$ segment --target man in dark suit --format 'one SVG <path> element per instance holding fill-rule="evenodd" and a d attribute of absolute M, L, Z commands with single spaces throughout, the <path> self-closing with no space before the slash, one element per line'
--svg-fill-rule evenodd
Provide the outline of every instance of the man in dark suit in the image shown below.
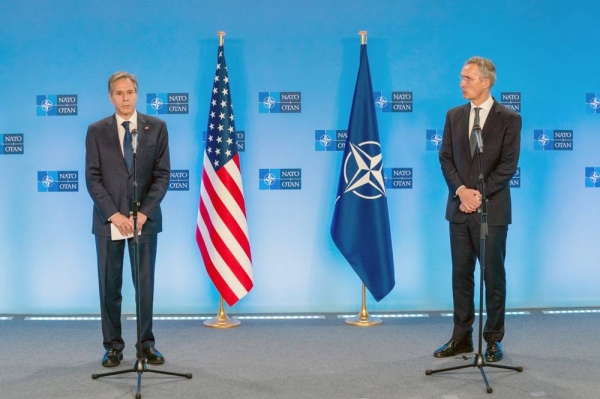
<path fill-rule="evenodd" d="M 484 180 L 484 192 L 488 199 L 487 208 L 489 229 L 485 249 L 485 299 L 487 315 L 483 336 L 487 343 L 485 358 L 489 363 L 503 359 L 503 349 L 501 344 L 504 334 L 506 283 L 504 264 L 508 226 L 511 222 L 511 203 L 509 183 L 516 171 L 520 152 L 520 136 L 522 123 L 520 115 L 497 103 L 490 93 L 496 79 L 495 65 L 489 60 L 478 56 L 467 60 L 461 71 L 460 84 L 463 95 L 470 103 L 450 109 L 446 116 L 442 145 L 439 155 L 442 172 L 449 189 L 446 212 L 450 232 L 454 313 L 454 327 L 451 340 L 434 352 L 434 357 L 449 357 L 461 353 L 473 351 L 472 328 L 475 319 L 474 300 L 474 275 L 476 259 L 480 260 L 480 230 L 481 216 L 479 212 L 482 196 L 478 180 L 480 173 L 475 132 L 470 136 L 474 125 L 480 125 L 483 148 L 481 155 L 481 170 Z"/>
<path fill-rule="evenodd" d="M 164 364 L 164 357 L 155 347 L 155 341 L 152 329 L 154 278 L 157 244 L 157 233 L 162 232 L 162 216 L 160 204 L 167 191 L 170 174 L 170 165 L 167 127 L 164 121 L 136 112 L 137 92 L 137 79 L 127 72 L 117 72 L 110 77 L 108 83 L 109 98 L 115 109 L 115 114 L 91 124 L 88 128 L 86 139 L 86 183 L 88 191 L 94 203 L 92 231 L 96 240 L 103 342 L 106 351 L 101 364 L 106 367 L 118 366 L 123 357 L 122 352 L 125 345 L 122 338 L 121 313 L 124 247 L 127 240 L 134 284 L 136 279 L 132 238 L 120 239 L 111 236 L 111 226 L 123 236 L 131 236 L 134 228 L 132 213 L 134 169 L 130 164 L 132 159 L 132 144 L 136 149 L 136 167 L 137 195 L 139 206 L 137 225 L 139 233 L 139 260 L 141 340 L 143 357 L 151 364 Z"/>

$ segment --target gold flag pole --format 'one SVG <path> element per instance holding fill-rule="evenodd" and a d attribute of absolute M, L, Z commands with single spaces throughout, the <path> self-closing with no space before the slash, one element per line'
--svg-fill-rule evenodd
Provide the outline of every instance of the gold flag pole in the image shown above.
<path fill-rule="evenodd" d="M 361 45 L 367 44 L 367 31 L 359 31 L 358 33 L 361 37 Z"/>
<path fill-rule="evenodd" d="M 210 319 L 204 321 L 203 324 L 208 327 L 215 328 L 230 328 L 239 326 L 242 323 L 237 319 L 233 318 L 229 318 L 226 314 L 224 308 L 224 303 L 222 295 L 220 295 L 219 310 L 217 316 Z M 223 46 L 224 41 L 225 31 L 218 31 L 217 34 L 219 37 L 219 46 Z"/>
<path fill-rule="evenodd" d="M 220 328 L 220 329 L 236 327 L 242 323 L 238 319 L 234 318 L 229 318 L 226 314 L 224 310 L 223 296 L 220 296 L 220 302 L 218 315 L 214 317 L 204 321 L 203 324 L 208 327 L 215 328 Z"/>
<path fill-rule="evenodd" d="M 345 319 L 345 322 L 350 325 L 362 327 L 370 327 L 378 325 L 382 323 L 382 319 L 374 317 L 371 317 L 368 313 L 366 306 L 366 286 L 362 283 L 362 303 L 361 310 L 357 316 L 352 317 Z"/>
<path fill-rule="evenodd" d="M 362 303 L 361 310 L 357 316 L 352 317 L 345 319 L 345 322 L 350 325 L 364 327 L 369 327 L 378 325 L 382 323 L 382 319 L 374 317 L 369 316 L 366 306 L 366 286 L 362 283 Z M 359 31 L 358 33 L 361 37 L 361 45 L 367 44 L 367 31 Z"/>

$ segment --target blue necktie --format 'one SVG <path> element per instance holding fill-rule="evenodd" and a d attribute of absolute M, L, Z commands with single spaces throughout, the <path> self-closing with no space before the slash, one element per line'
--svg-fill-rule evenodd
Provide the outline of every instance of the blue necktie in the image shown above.
<path fill-rule="evenodd" d="M 133 162 L 132 139 L 132 135 L 129 128 L 130 122 L 125 120 L 122 125 L 125 129 L 125 133 L 123 141 L 123 146 L 124 158 L 129 171 Z"/>

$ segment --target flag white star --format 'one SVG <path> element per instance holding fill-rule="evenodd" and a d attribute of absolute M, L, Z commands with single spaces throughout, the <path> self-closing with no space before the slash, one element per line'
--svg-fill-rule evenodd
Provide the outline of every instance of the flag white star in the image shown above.
<path fill-rule="evenodd" d="M 215 82 L 219 81 L 219 77 L 217 74 L 214 79 Z"/>
<path fill-rule="evenodd" d="M 219 117 L 220 119 L 224 119 L 225 118 L 225 114 L 224 113 L 220 113 Z"/>
<path fill-rule="evenodd" d="M 224 128 L 223 125 L 219 125 L 218 128 L 219 131 L 223 131 Z"/>

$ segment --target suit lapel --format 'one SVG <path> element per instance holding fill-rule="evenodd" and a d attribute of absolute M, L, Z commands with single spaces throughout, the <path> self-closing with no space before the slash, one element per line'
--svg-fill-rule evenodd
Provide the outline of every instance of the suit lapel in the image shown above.
<path fill-rule="evenodd" d="M 465 154 L 468 154 L 469 158 L 471 155 L 469 137 L 470 134 L 469 129 L 469 116 L 471 107 L 470 103 L 466 103 L 461 110 L 460 124 L 459 133 L 460 134 L 459 141 Z"/>
<path fill-rule="evenodd" d="M 138 144 L 137 151 L 138 149 L 138 154 L 146 148 L 148 138 L 147 134 L 151 127 L 145 115 L 138 112 L 137 124 L 138 130 Z"/>
<path fill-rule="evenodd" d="M 125 171 L 127 170 L 127 166 L 123 157 L 121 143 L 119 139 L 118 129 L 116 121 L 116 117 L 113 115 L 107 122 L 107 132 L 108 140 L 109 144 L 113 151 L 121 155 L 122 160 L 122 165 Z"/>
<path fill-rule="evenodd" d="M 482 129 L 482 140 L 484 144 L 485 144 L 489 137 L 493 136 L 494 132 L 493 131 L 494 127 L 500 126 L 499 120 L 500 114 L 500 109 L 497 103 L 494 98 L 494 102 L 489 113 L 487 117 L 484 125 Z"/>

